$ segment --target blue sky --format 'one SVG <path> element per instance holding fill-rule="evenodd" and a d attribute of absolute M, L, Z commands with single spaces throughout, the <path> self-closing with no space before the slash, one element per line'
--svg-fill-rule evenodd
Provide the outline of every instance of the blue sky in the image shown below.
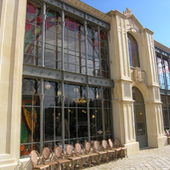
<path fill-rule="evenodd" d="M 89 5 L 94 7 L 99 10 L 105 13 L 111 10 L 117 10 L 121 12 L 122 12 L 127 8 L 131 8 L 132 12 L 143 26 L 153 31 L 154 33 L 154 39 L 167 46 L 170 48 L 170 0 L 81 0 Z"/>

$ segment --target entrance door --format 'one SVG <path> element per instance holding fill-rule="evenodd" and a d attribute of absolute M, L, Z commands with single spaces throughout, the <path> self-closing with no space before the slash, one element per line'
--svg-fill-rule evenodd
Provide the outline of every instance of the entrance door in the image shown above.
<path fill-rule="evenodd" d="M 134 109 L 135 119 L 135 127 L 136 135 L 136 139 L 139 143 L 140 148 L 144 148 L 148 146 L 147 137 L 146 119 L 145 111 L 145 107 L 143 97 L 141 93 L 138 89 L 134 87 L 133 90 Z"/>

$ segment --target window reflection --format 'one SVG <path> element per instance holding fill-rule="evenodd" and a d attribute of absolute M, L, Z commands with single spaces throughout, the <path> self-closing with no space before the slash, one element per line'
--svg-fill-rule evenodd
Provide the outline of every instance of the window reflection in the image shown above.
<path fill-rule="evenodd" d="M 24 145 L 24 143 L 31 143 L 40 142 L 40 98 L 39 94 L 40 90 L 40 83 L 38 80 L 28 79 L 24 79 L 23 83 L 22 94 L 23 92 L 22 106 L 22 110 L 21 129 L 21 145 L 22 143 L 21 154 L 23 155 L 27 155 L 32 147 L 36 147 L 35 144 L 29 145 Z"/>
<path fill-rule="evenodd" d="M 83 109 L 78 109 L 78 137 L 87 137 L 88 135 L 88 131 L 87 116 L 87 109 L 85 108 Z"/>
<path fill-rule="evenodd" d="M 65 20 L 65 31 L 64 46 L 65 70 L 68 71 L 72 72 L 81 73 L 85 74 L 85 40 L 84 25 L 72 18 L 68 17 L 66 17 Z"/>
<path fill-rule="evenodd" d="M 45 131 L 45 139 L 43 140 L 47 141 L 52 140 L 56 140 L 61 139 L 62 126 L 60 122 L 62 121 L 62 117 L 61 106 L 61 87 L 60 83 L 53 82 L 49 81 L 45 81 L 44 84 L 44 107 L 45 117 L 44 121 Z"/>
<path fill-rule="evenodd" d="M 158 53 L 157 56 L 157 60 L 158 68 L 159 80 L 161 89 L 163 89 L 170 90 L 170 76 L 169 65 L 167 59 L 161 58 L 160 59 L 161 55 L 160 57 Z"/>
<path fill-rule="evenodd" d="M 170 96 L 165 95 L 161 95 L 161 99 L 163 106 L 162 104 L 163 112 L 164 125 L 164 129 L 169 129 L 170 127 Z"/>
<path fill-rule="evenodd" d="M 88 61 L 87 65 L 88 69 L 88 75 L 94 76 L 96 75 L 100 76 L 100 61 L 99 63 L 100 59 L 99 46 L 99 34 L 97 29 L 90 27 L 88 27 L 88 36 L 87 40 L 88 52 Z"/>
<path fill-rule="evenodd" d="M 111 126 L 108 119 L 109 119 L 111 107 L 111 96 L 109 96 L 109 90 L 102 87 L 87 87 L 87 85 L 73 84 L 64 83 L 64 90 L 61 86 L 62 83 L 43 79 L 39 77 L 38 79 L 34 78 L 24 78 L 23 81 L 22 112 L 21 135 L 21 155 L 28 155 L 33 148 L 40 152 L 42 146 L 54 147 L 56 145 L 61 145 L 63 142 L 68 143 L 74 143 L 78 141 L 84 142 L 84 140 L 88 140 L 88 137 L 91 136 L 91 140 L 102 139 L 104 135 L 103 128 L 103 121 L 105 122 L 106 136 L 111 136 Z M 92 76 L 101 76 L 109 79 L 108 44 L 108 31 L 99 26 L 92 26 L 91 23 L 87 23 L 87 32 L 85 32 L 86 28 L 83 20 L 79 20 L 77 16 L 71 15 L 64 11 L 65 15 L 64 28 L 61 20 L 61 11 L 46 4 L 46 10 L 43 9 L 44 2 L 28 0 L 27 9 L 24 54 L 24 64 L 40 66 L 55 69 L 62 69 L 62 65 L 61 61 L 64 62 L 64 71 L 85 74 Z M 65 136 L 62 136 L 62 130 L 64 126 L 64 130 Z M 64 30 L 64 37 L 62 37 L 62 27 Z M 90 127 L 90 131 L 88 135 L 88 125 Z M 45 18 L 43 15 L 44 11 L 46 13 Z M 40 142 L 40 138 L 44 140 Z M 32 75 L 35 77 L 38 75 Z"/>
<path fill-rule="evenodd" d="M 24 62 L 25 64 L 40 65 L 41 63 L 41 58 L 40 58 L 42 54 L 41 55 L 42 41 L 42 22 L 43 24 L 42 15 L 42 8 L 41 4 L 30 2 L 27 6 L 26 24 L 25 33 L 25 39 L 24 56 Z"/>
<path fill-rule="evenodd" d="M 87 98 L 87 88 L 86 86 L 71 84 L 64 84 L 64 105 L 65 103 L 64 112 L 64 123 L 62 126 L 62 110 L 61 106 L 62 100 L 62 96 L 63 92 L 60 83 L 46 80 L 42 81 L 33 79 L 24 79 L 23 82 L 22 112 L 21 135 L 21 146 L 25 148 L 25 151 L 22 151 L 21 155 L 27 155 L 34 146 L 36 148 L 40 146 L 40 134 L 43 133 L 43 146 L 55 146 L 55 144 L 62 142 L 62 129 L 64 125 L 65 139 L 68 143 L 72 141 L 87 139 L 89 135 L 88 132 L 88 113 L 90 117 L 90 135 L 92 140 L 98 139 L 99 140 L 103 138 L 104 132 L 103 119 L 105 123 L 105 132 L 106 136 L 111 136 L 111 105 L 110 90 L 109 88 L 93 87 L 88 87 L 89 94 L 89 98 Z M 40 125 L 44 126 L 43 127 L 43 131 L 40 133 Z M 41 114 L 43 114 L 43 120 L 40 121 Z M 88 110 L 88 104 L 89 102 L 89 113 Z M 41 96 L 43 91 L 43 97 Z"/>
<path fill-rule="evenodd" d="M 46 29 L 45 34 L 45 42 L 46 40 L 45 49 L 45 66 L 48 67 L 52 68 L 61 69 L 61 18 L 58 12 L 55 11 L 49 8 L 47 8 L 47 14 L 45 26 Z"/>
<path fill-rule="evenodd" d="M 36 3 L 30 0 L 28 3 L 27 8 L 26 26 L 25 37 L 24 60 L 24 64 L 39 65 L 50 68 L 57 69 L 62 69 L 62 54 L 61 52 L 64 47 L 64 70 L 67 71 L 76 73 L 87 74 L 93 76 L 100 76 L 104 77 L 109 78 L 109 65 L 108 60 L 109 56 L 108 41 L 108 31 L 96 26 L 92 26 L 92 25 L 88 23 L 87 28 L 87 49 L 85 44 L 86 40 L 86 37 L 84 21 L 79 20 L 73 17 L 66 13 L 65 17 L 64 34 L 64 43 L 62 48 L 62 24 L 60 13 L 60 11 L 51 7 L 47 5 L 46 11 L 46 18 L 43 17 L 43 3 Z M 42 33 L 44 29 L 45 34 Z M 87 64 L 86 61 L 86 56 L 87 58 Z"/>

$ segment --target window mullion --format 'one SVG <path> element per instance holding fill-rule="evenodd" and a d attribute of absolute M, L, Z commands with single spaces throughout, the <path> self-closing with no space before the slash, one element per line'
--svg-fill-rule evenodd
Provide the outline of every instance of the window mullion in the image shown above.
<path fill-rule="evenodd" d="M 64 105 L 65 99 L 64 94 L 65 96 L 64 87 L 64 72 L 62 75 L 62 81 L 61 79 L 62 83 L 61 81 L 62 89 L 62 146 L 64 149 L 65 141 L 65 119 L 64 121 L 65 117 L 65 112 Z M 61 48 L 62 48 L 61 52 L 62 51 L 61 55 L 62 59 L 62 71 L 64 71 L 64 38 L 65 22 L 65 14 L 63 9 L 62 11 L 62 43 Z"/>
<path fill-rule="evenodd" d="M 101 88 L 101 92 L 102 106 L 102 124 L 103 130 L 102 128 L 103 132 L 103 137 L 105 140 L 106 135 L 105 128 L 105 120 L 104 107 L 104 101 L 103 88 Z"/>
<path fill-rule="evenodd" d="M 43 3 L 43 26 L 42 30 L 43 28 L 42 32 L 43 36 L 42 34 L 42 65 L 44 68 L 45 64 L 45 48 L 46 34 L 46 3 Z"/>
<path fill-rule="evenodd" d="M 44 138 L 45 126 L 44 111 L 44 81 L 45 80 L 41 79 L 41 96 L 40 100 L 41 98 L 40 103 L 40 151 L 41 149 L 42 151 Z"/>

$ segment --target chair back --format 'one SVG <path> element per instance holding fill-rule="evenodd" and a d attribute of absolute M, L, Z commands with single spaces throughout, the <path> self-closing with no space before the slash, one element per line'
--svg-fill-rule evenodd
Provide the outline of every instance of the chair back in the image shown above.
<path fill-rule="evenodd" d="M 33 150 L 32 150 L 30 154 L 30 158 L 33 166 L 38 165 L 39 158 L 38 155 L 37 151 Z"/>
<path fill-rule="evenodd" d="M 43 158 L 46 160 L 50 158 L 51 152 L 49 148 L 48 147 L 44 147 L 42 153 Z"/>
<path fill-rule="evenodd" d="M 110 148 L 113 148 L 113 143 L 111 139 L 108 139 L 108 143 Z"/>
<path fill-rule="evenodd" d="M 80 154 L 82 153 L 82 148 L 80 144 L 81 143 L 76 143 L 75 146 L 75 153 Z"/>
<path fill-rule="evenodd" d="M 66 147 L 66 154 L 68 155 L 72 155 L 73 150 L 73 146 L 69 144 L 67 144 Z"/>
<path fill-rule="evenodd" d="M 62 148 L 60 146 L 56 146 L 54 149 L 54 153 L 57 159 L 58 158 L 62 157 Z"/>
<path fill-rule="evenodd" d="M 97 151 L 98 151 L 100 146 L 99 141 L 94 141 L 94 150 Z"/>
<path fill-rule="evenodd" d="M 103 149 L 107 149 L 108 145 L 108 144 L 106 140 L 102 140 L 102 145 Z"/>
<path fill-rule="evenodd" d="M 90 142 L 85 142 L 85 150 L 88 154 L 91 150 L 91 146 Z"/>

